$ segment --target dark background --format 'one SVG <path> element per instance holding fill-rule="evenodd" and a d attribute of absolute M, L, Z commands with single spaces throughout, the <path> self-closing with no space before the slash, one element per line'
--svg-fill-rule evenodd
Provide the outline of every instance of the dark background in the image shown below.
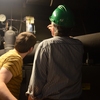
<path fill-rule="evenodd" d="M 100 52 L 99 54 L 100 48 L 100 38 L 99 40 L 100 35 L 95 35 L 91 37 L 91 34 L 95 34 L 100 32 L 100 0 L 0 0 L 0 14 L 5 14 L 6 16 L 6 20 L 4 23 L 0 23 L 0 29 L 1 29 L 6 26 L 5 25 L 6 21 L 8 20 L 9 24 L 9 26 L 11 25 L 14 27 L 16 27 L 12 29 L 16 31 L 15 28 L 18 30 L 18 34 L 19 33 L 26 30 L 26 24 L 24 18 L 27 16 L 33 16 L 35 19 L 36 34 L 35 34 L 37 38 L 38 41 L 42 41 L 44 39 L 51 37 L 50 31 L 47 29 L 47 25 L 50 23 L 49 18 L 53 11 L 58 5 L 63 4 L 67 5 L 73 12 L 75 17 L 76 24 L 72 31 L 71 35 L 74 36 L 78 36 L 90 34 L 90 36 L 88 37 L 86 36 L 79 40 L 82 40 L 84 45 L 89 44 L 88 45 L 88 51 L 86 47 L 85 55 L 84 57 L 84 61 L 82 62 L 85 62 L 87 58 L 87 53 L 88 53 L 90 58 L 88 59 L 93 59 L 95 63 L 100 63 Z M 2 30 L 0 30 L 0 33 L 2 36 L 6 33 Z M 15 20 L 11 21 L 8 19 L 14 19 Z M 93 48 L 92 46 L 93 44 Z M 95 46 L 96 44 L 96 48 Z M 86 41 L 86 44 L 85 43 Z"/>
<path fill-rule="evenodd" d="M 99 80 L 100 72 L 100 0 L 0 0 L 0 14 L 5 14 L 7 18 L 5 22 L 1 23 L 0 24 L 0 33 L 2 36 L 6 33 L 1 29 L 5 27 L 5 24 L 8 19 L 14 19 L 14 21 L 9 21 L 9 26 L 11 25 L 17 29 L 13 29 L 14 31 L 18 30 L 19 33 L 26 30 L 24 18 L 27 16 L 32 16 L 35 18 L 36 34 L 35 34 L 37 38 L 38 41 L 42 41 L 44 39 L 51 37 L 50 31 L 47 29 L 47 25 L 50 23 L 49 18 L 49 17 L 52 13 L 53 10 L 60 4 L 66 4 L 73 12 L 75 17 L 76 23 L 75 27 L 73 28 L 72 33 L 71 35 L 76 37 L 83 41 L 84 46 L 85 50 L 83 60 L 83 67 L 82 71 L 83 76 L 82 83 L 86 85 L 83 88 L 83 96 L 84 100 L 90 100 L 94 99 L 95 100 L 100 99 L 100 95 L 98 91 L 100 90 L 100 78 Z M 27 86 L 26 88 L 26 84 L 24 81 L 22 88 L 22 93 L 26 92 Z M 26 68 L 26 76 L 32 71 L 30 70 L 32 69 L 27 70 Z M 27 58 L 26 61 L 27 62 L 32 60 L 33 61 L 32 59 Z M 28 68 L 32 67 L 32 64 L 30 67 L 25 65 L 27 69 Z M 25 96 L 23 95 L 25 94 L 21 94 L 21 97 Z M 25 81 L 27 82 L 30 81 L 26 79 Z M 89 58 L 86 56 L 89 55 Z M 27 71 L 31 71 L 30 72 L 27 72 Z M 88 63 L 85 62 L 87 61 Z M 24 86 L 25 84 L 25 88 Z"/>
<path fill-rule="evenodd" d="M 76 25 L 73 30 L 72 35 L 74 36 L 88 34 L 99 32 L 100 32 L 100 0 L 53 0 L 53 2 L 51 3 L 52 0 L 0 0 L 0 14 L 5 14 L 8 20 L 9 19 L 15 19 L 24 20 L 24 17 L 27 16 L 33 16 L 35 19 L 36 31 L 36 35 L 38 39 L 38 40 L 42 40 L 46 38 L 51 37 L 49 30 L 48 31 L 47 26 L 50 22 L 49 21 L 49 17 L 54 9 L 60 4 L 65 4 L 73 11 L 76 21 Z M 25 22 L 16 21 L 12 21 L 12 25 L 17 28 L 17 29 L 21 31 L 25 31 Z M 1 23 L 0 27 L 1 26 L 0 28 L 4 26 Z M 9 25 L 11 25 L 11 22 L 9 22 Z"/>

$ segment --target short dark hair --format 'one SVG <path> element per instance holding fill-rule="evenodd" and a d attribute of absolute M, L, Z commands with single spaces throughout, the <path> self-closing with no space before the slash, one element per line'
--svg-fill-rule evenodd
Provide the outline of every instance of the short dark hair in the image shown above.
<path fill-rule="evenodd" d="M 33 33 L 27 32 L 23 32 L 21 33 L 16 37 L 15 46 L 14 46 L 17 51 L 21 53 L 24 53 L 27 52 L 32 46 L 33 48 L 36 43 L 36 37 Z"/>

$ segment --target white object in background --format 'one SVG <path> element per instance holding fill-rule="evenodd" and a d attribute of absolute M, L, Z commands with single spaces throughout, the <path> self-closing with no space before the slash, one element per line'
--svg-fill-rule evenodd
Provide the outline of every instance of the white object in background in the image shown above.
<path fill-rule="evenodd" d="M 3 22 L 6 20 L 6 16 L 4 14 L 0 14 L 0 21 Z"/>
<path fill-rule="evenodd" d="M 25 17 L 26 25 L 26 31 L 29 32 L 33 32 L 33 28 L 32 24 L 34 24 L 34 17 L 28 16 Z"/>

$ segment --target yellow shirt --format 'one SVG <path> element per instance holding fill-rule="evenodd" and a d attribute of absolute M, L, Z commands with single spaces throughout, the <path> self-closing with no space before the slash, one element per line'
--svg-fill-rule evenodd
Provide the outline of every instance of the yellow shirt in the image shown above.
<path fill-rule="evenodd" d="M 4 67 L 10 71 L 12 73 L 13 77 L 12 78 L 7 84 L 8 89 L 9 89 L 14 96 L 15 96 L 18 100 L 20 91 L 20 87 L 22 80 L 22 70 L 23 62 L 22 58 L 17 52 L 14 48 L 13 50 L 10 50 L 6 53 L 1 56 L 0 57 L 0 68 L 3 67 Z"/>

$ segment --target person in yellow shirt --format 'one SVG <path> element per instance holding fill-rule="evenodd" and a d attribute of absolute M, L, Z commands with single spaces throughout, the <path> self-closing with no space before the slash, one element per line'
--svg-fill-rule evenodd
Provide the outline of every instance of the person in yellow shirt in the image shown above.
<path fill-rule="evenodd" d="M 7 52 L 0 56 L 0 100 L 18 100 L 20 91 L 20 88 L 22 80 L 22 73 L 23 59 L 26 55 L 33 51 L 34 46 L 36 43 L 36 39 L 35 35 L 29 32 L 23 32 L 19 34 L 16 38 L 15 45 L 13 49 L 8 51 L 9 52 Z"/>

